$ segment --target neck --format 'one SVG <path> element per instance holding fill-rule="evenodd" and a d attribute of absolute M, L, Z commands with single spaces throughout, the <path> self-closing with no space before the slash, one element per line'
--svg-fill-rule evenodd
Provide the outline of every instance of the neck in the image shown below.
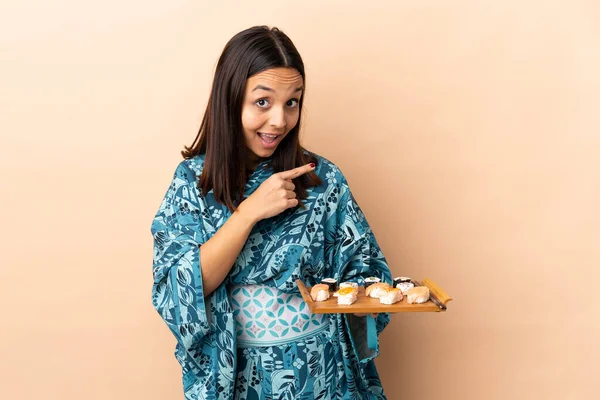
<path fill-rule="evenodd" d="M 264 158 L 259 157 L 253 153 L 252 152 L 248 152 L 249 154 L 247 155 L 246 164 L 246 168 L 248 172 L 252 172 L 255 170 L 259 163 L 265 160 Z"/>

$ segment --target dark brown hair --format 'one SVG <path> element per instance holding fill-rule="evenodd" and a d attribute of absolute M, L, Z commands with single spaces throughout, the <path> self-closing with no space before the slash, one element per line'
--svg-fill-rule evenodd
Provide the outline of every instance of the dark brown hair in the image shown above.
<path fill-rule="evenodd" d="M 236 34 L 226 45 L 219 59 L 216 69 L 210 97 L 199 131 L 193 143 L 182 152 L 184 158 L 188 159 L 205 153 L 204 167 L 197 186 L 205 196 L 212 188 L 215 199 L 233 211 L 241 200 L 247 179 L 246 172 L 247 149 L 244 141 L 241 115 L 247 79 L 265 70 L 280 67 L 291 67 L 299 72 L 306 87 L 304 64 L 300 55 L 289 37 L 275 27 L 271 29 L 266 26 L 255 26 Z M 301 147 L 299 140 L 299 132 L 304 94 L 304 90 L 299 102 L 299 117 L 296 125 L 279 144 L 271 158 L 271 166 L 275 172 L 279 172 L 301 166 L 311 162 L 316 163 L 316 157 Z M 306 189 L 323 183 L 314 172 L 309 172 L 294 180 L 296 196 L 300 200 L 305 199 L 307 195 Z"/>

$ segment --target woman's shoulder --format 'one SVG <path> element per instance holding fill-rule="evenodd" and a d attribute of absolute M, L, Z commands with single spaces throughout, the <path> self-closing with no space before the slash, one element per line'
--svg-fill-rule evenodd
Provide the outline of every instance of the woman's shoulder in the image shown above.
<path fill-rule="evenodd" d="M 184 175 L 188 175 L 193 178 L 195 178 L 201 174 L 203 169 L 205 157 L 204 153 L 191 158 L 182 160 L 178 165 L 176 170 L 176 174 Z"/>
<path fill-rule="evenodd" d="M 315 170 L 316 174 L 325 182 L 330 182 L 334 181 L 340 183 L 346 183 L 346 179 L 340 167 L 338 166 L 332 161 L 316 153 L 307 151 L 308 154 L 316 159 L 317 166 Z"/>

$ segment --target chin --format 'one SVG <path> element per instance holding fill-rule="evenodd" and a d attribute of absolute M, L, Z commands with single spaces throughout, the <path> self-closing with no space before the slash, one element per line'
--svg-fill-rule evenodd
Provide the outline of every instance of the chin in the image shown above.
<path fill-rule="evenodd" d="M 254 154 L 261 158 L 268 158 L 272 156 L 275 152 L 277 148 L 273 149 L 269 149 L 269 150 L 262 149 L 255 151 L 253 151 Z"/>

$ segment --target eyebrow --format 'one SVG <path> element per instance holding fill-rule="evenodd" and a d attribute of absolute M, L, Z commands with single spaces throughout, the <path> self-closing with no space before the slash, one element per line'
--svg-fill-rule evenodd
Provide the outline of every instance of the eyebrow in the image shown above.
<path fill-rule="evenodd" d="M 250 92 L 253 92 L 257 90 L 263 90 L 271 92 L 275 92 L 275 90 L 271 88 L 262 85 L 258 85 Z M 303 90 L 303 87 L 298 87 L 297 89 L 296 87 L 295 93 Z"/>

